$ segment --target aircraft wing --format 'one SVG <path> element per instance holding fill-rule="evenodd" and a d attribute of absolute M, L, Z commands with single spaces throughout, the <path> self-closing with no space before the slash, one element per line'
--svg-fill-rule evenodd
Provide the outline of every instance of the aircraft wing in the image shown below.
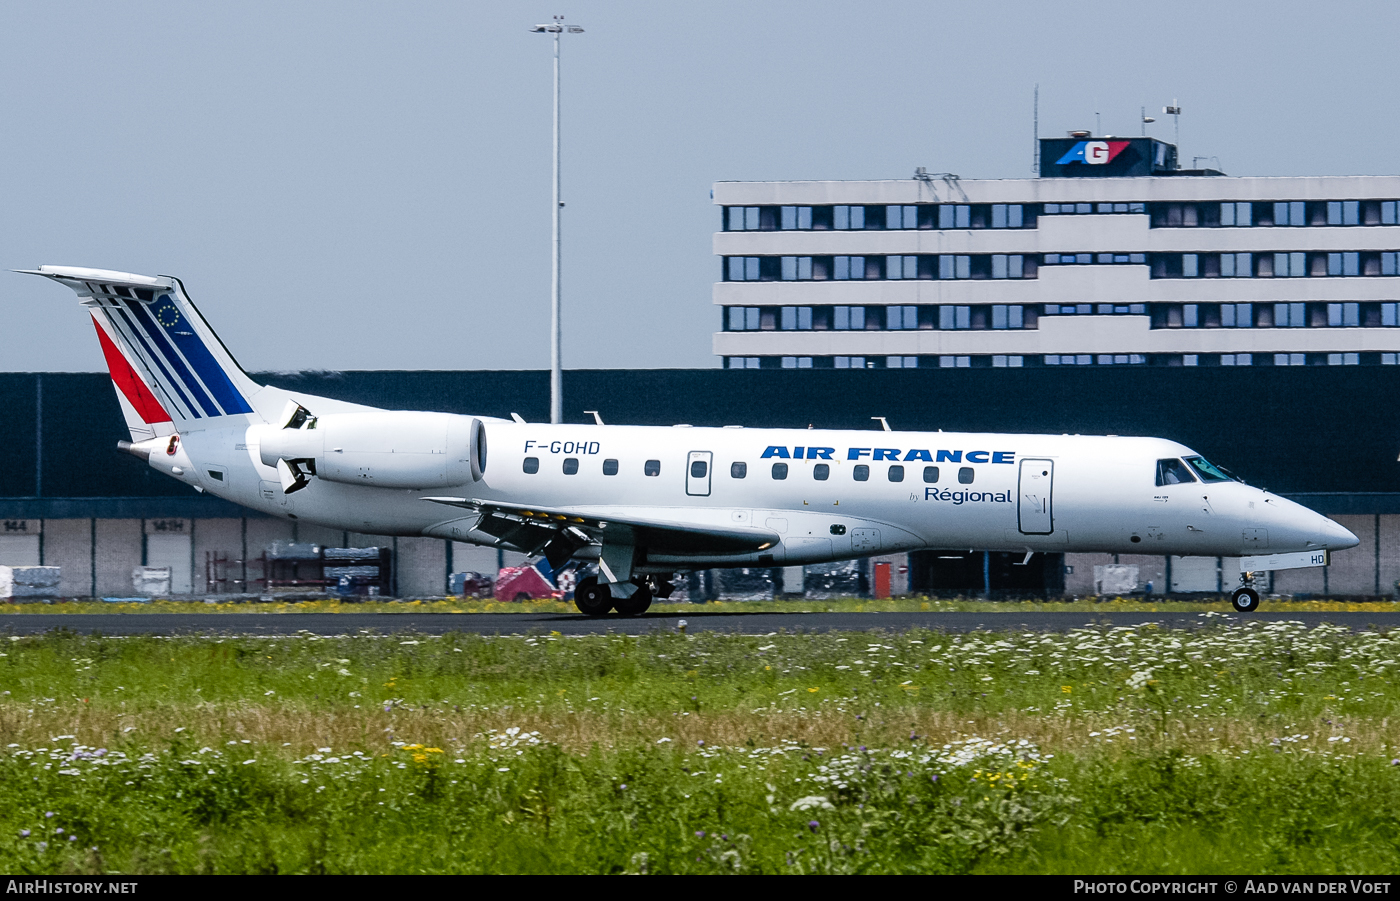
<path fill-rule="evenodd" d="M 744 526 L 683 520 L 636 508 L 581 507 L 559 508 L 468 498 L 446 497 L 424 497 L 427 501 L 477 511 L 483 516 L 476 528 L 532 553 L 544 551 L 552 565 L 559 565 L 574 551 L 586 544 L 599 544 L 611 537 L 659 553 L 682 553 L 695 552 L 742 553 L 762 551 L 778 543 L 782 538 L 771 530 Z M 555 559 L 567 546 L 570 550 L 557 564 Z"/>

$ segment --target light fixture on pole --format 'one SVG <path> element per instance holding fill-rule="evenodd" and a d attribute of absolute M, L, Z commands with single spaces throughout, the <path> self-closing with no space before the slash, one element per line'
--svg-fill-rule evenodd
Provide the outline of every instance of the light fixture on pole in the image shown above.
<path fill-rule="evenodd" d="M 563 205 L 560 195 L 560 38 L 563 33 L 578 34 L 585 32 L 581 26 L 563 24 L 563 16 L 555 15 L 553 24 L 539 24 L 532 27 L 530 32 L 552 34 L 554 38 L 553 127 L 553 171 L 551 333 L 550 419 L 555 424 L 562 422 L 561 306 L 561 253 L 560 218 Z"/>

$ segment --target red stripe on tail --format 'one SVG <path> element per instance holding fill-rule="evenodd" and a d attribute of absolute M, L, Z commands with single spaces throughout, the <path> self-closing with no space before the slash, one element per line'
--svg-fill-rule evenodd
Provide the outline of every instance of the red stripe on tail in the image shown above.
<path fill-rule="evenodd" d="M 171 422 L 172 419 L 134 370 L 94 317 L 94 323 L 111 378 L 118 389 L 147 424 Z"/>

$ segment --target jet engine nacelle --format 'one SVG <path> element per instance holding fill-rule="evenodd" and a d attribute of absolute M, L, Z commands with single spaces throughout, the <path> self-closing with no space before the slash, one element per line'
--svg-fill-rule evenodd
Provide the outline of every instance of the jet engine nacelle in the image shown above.
<path fill-rule="evenodd" d="M 468 417 L 440 412 L 381 412 L 333 414 L 305 419 L 301 428 L 259 427 L 259 456 L 265 465 L 299 472 L 304 468 L 309 474 L 326 481 L 386 488 L 440 488 L 466 484 L 481 479 L 486 464 L 486 435 L 481 421 Z M 303 475 L 297 487 L 305 484 Z"/>

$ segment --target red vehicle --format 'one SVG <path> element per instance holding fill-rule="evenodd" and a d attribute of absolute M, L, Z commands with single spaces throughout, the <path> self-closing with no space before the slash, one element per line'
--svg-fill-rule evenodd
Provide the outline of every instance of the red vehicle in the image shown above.
<path fill-rule="evenodd" d="M 500 570 L 495 583 L 494 597 L 498 600 L 518 601 L 540 599 L 563 600 L 567 594 L 549 580 L 537 566 L 525 566 L 523 567 L 507 567 Z"/>

